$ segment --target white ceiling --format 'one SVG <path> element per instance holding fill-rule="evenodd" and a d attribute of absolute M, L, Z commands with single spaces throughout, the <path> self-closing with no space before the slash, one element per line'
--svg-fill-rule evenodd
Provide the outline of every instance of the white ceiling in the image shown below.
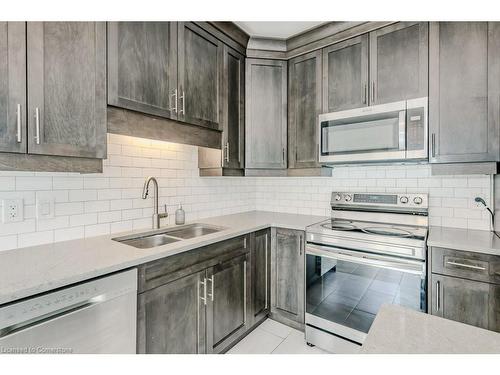
<path fill-rule="evenodd" d="M 251 22 L 237 21 L 236 24 L 252 37 L 272 38 L 285 39 L 313 28 L 325 22 L 299 22 L 277 21 L 261 21 Z"/>

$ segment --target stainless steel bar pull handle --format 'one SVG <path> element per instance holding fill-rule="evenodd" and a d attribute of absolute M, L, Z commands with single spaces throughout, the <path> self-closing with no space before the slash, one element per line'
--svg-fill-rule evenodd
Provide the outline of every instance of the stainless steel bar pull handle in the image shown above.
<path fill-rule="evenodd" d="M 447 261 L 446 263 L 450 265 L 465 268 L 475 270 L 482 270 L 480 271 L 486 270 L 486 268 L 481 266 L 470 265 L 462 263 L 460 263 L 452 261 Z"/>
<path fill-rule="evenodd" d="M 372 84 L 372 102 L 373 104 L 376 100 L 376 94 L 375 81 L 373 81 Z"/>
<path fill-rule="evenodd" d="M 176 115 L 178 110 L 177 105 L 177 89 L 174 89 L 173 94 L 169 97 L 174 99 L 173 100 L 174 105 L 173 108 L 171 103 L 170 105 L 170 111 L 176 113 Z"/>
<path fill-rule="evenodd" d="M 212 302 L 213 300 L 214 302 L 214 281 L 215 275 L 211 275 L 213 276 L 207 280 L 211 282 L 211 292 L 209 296 Z"/>
<path fill-rule="evenodd" d="M 16 113 L 16 122 L 17 128 L 16 139 L 18 143 L 21 143 L 22 139 L 22 131 L 21 124 L 22 126 L 21 113 L 21 104 L 17 104 Z"/>
<path fill-rule="evenodd" d="M 363 97 L 363 103 L 366 104 L 367 104 L 368 100 L 368 84 L 366 83 L 364 84 Z"/>
<path fill-rule="evenodd" d="M 263 308 L 267 309 L 268 307 L 268 236 L 266 233 L 265 240 L 265 307 Z"/>
<path fill-rule="evenodd" d="M 182 94 L 179 99 L 183 100 L 182 101 L 182 105 L 180 111 L 179 109 L 179 114 L 181 114 L 185 115 L 185 93 L 186 92 L 182 91 Z"/>
<path fill-rule="evenodd" d="M 432 133 L 431 138 L 431 153 L 432 157 L 435 157 L 436 156 L 435 147 L 435 133 Z"/>
<path fill-rule="evenodd" d="M 200 297 L 204 304 L 205 306 L 207 303 L 207 290 L 206 285 L 207 287 L 207 280 L 205 277 L 203 282 L 202 280 L 200 283 L 200 284 L 203 288 L 203 297 Z"/>
<path fill-rule="evenodd" d="M 38 107 L 36 107 L 35 110 L 35 128 L 36 126 L 35 133 L 35 138 L 36 144 L 40 144 L 40 111 Z"/>
<path fill-rule="evenodd" d="M 440 289 L 440 281 L 437 281 L 436 284 L 436 312 L 440 311 L 440 296 L 441 292 Z"/>

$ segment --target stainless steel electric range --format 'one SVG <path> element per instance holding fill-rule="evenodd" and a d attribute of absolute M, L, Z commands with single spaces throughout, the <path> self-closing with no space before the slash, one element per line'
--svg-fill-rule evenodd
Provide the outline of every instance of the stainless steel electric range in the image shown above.
<path fill-rule="evenodd" d="M 426 194 L 394 194 L 333 192 L 331 200 L 331 219 L 309 226 L 306 231 L 306 341 L 333 352 L 349 352 L 361 346 L 381 305 L 385 303 L 402 305 L 420 311 L 426 312 L 426 240 L 428 229 L 428 199 Z"/>

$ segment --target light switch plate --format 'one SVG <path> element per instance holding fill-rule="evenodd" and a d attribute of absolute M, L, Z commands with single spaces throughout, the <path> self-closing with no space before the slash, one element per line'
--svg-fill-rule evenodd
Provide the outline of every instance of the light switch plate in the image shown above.
<path fill-rule="evenodd" d="M 55 198 L 53 197 L 47 197 L 37 196 L 36 205 L 36 210 L 37 220 L 49 219 L 54 217 L 55 207 Z"/>
<path fill-rule="evenodd" d="M 24 210 L 23 199 L 4 199 L 3 201 L 2 218 L 2 222 L 5 223 L 20 222 L 24 220 Z"/>

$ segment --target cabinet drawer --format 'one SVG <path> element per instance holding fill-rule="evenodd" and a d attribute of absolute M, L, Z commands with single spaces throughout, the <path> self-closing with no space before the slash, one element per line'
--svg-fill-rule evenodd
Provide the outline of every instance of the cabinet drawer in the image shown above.
<path fill-rule="evenodd" d="M 500 284 L 500 256 L 489 255 L 455 250 L 436 247 L 431 248 L 432 266 L 432 272 L 440 274 L 465 278 L 473 280 L 482 281 L 491 283 Z"/>
<path fill-rule="evenodd" d="M 189 274 L 191 274 L 225 261 L 228 259 L 244 253 L 248 251 L 247 246 L 248 241 L 247 236 L 242 236 L 198 248 L 182 253 L 157 260 L 143 265 L 138 268 L 139 272 L 139 285 L 138 289 L 140 293 L 167 283 Z"/>

